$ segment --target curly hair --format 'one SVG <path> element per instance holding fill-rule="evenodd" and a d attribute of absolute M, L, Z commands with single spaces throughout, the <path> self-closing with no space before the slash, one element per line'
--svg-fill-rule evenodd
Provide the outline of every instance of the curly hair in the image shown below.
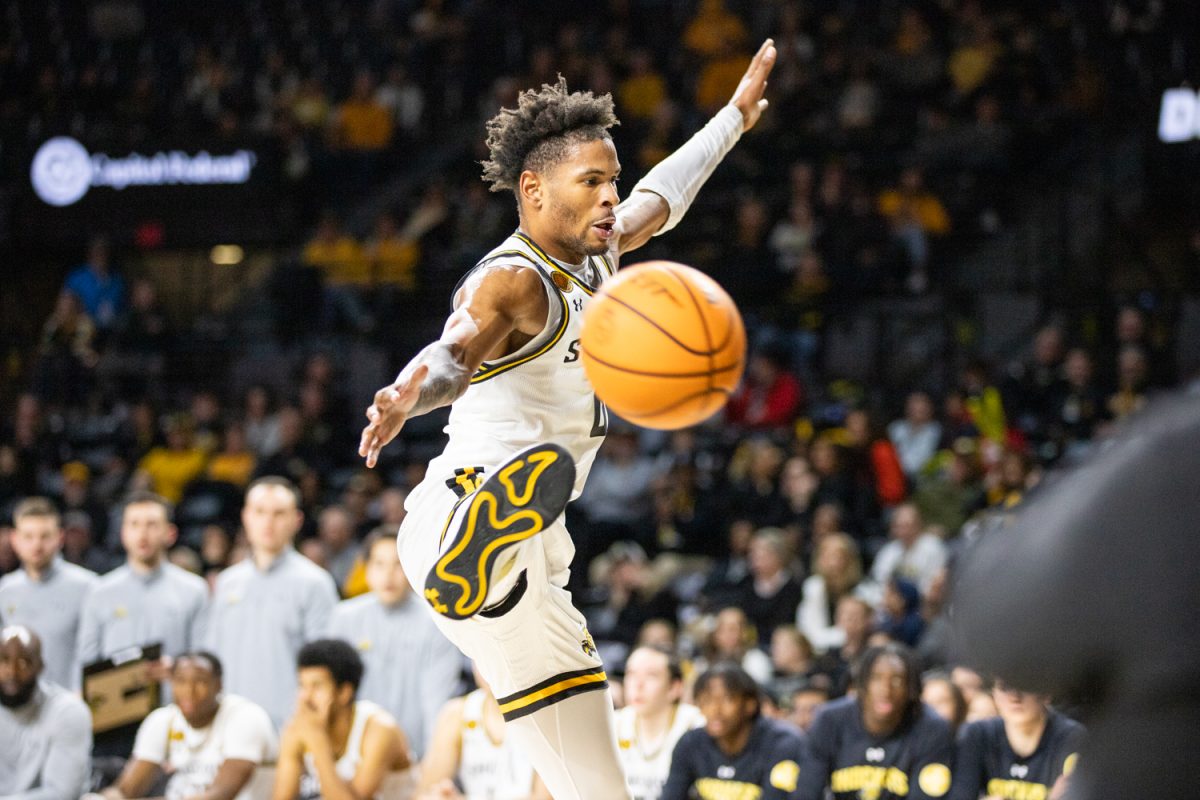
<path fill-rule="evenodd" d="M 597 96 L 591 92 L 568 92 L 565 78 L 560 75 L 556 85 L 543 84 L 540 90 L 526 90 L 519 95 L 517 109 L 504 108 L 487 123 L 487 143 L 491 158 L 482 163 L 484 180 L 490 184 L 491 191 L 516 190 L 520 174 L 526 169 L 541 170 L 561 160 L 571 144 L 608 138 L 607 129 L 620 123 L 615 115 L 612 96 L 608 94 Z"/>

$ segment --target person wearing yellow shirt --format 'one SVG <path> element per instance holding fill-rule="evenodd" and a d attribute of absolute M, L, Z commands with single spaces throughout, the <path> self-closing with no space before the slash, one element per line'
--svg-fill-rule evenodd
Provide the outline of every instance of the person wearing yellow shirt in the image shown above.
<path fill-rule="evenodd" d="M 623 116 L 636 120 L 647 120 L 653 117 L 661 105 L 667 98 L 667 87 L 663 77 L 654 67 L 651 54 L 645 50 L 636 50 L 630 56 L 630 75 L 620 83 L 617 92 L 620 107 Z"/>
<path fill-rule="evenodd" d="M 398 229 L 394 218 L 389 212 L 378 216 L 372 238 L 367 242 L 366 253 L 371 265 L 373 283 L 394 287 L 403 292 L 413 292 L 417 283 L 417 268 L 421 254 L 419 240 Z"/>
<path fill-rule="evenodd" d="M 748 33 L 745 25 L 739 17 L 725 8 L 724 0 L 702 0 L 696 15 L 688 25 L 684 32 L 683 38 L 686 49 L 704 58 L 709 58 L 720 55 L 727 45 L 740 46 L 748 39 Z"/>
<path fill-rule="evenodd" d="M 191 420 L 183 415 L 175 415 L 165 423 L 166 445 L 153 447 L 140 461 L 137 468 L 138 477 L 147 483 L 152 491 L 173 503 L 179 502 L 187 485 L 203 473 L 208 459 L 207 453 L 193 444 L 193 432 Z"/>
<path fill-rule="evenodd" d="M 394 132 L 394 121 L 388 109 L 376 101 L 373 94 L 373 80 L 368 72 L 357 74 L 351 96 L 337 108 L 333 133 L 335 146 L 341 149 L 364 152 L 376 152 L 385 149 L 391 142 Z"/>
<path fill-rule="evenodd" d="M 357 291 L 372 286 L 372 267 L 365 250 L 355 239 L 341 231 L 337 218 L 330 213 L 321 218 L 315 237 L 304 247 L 302 261 L 305 265 L 319 269 L 325 282 L 322 297 L 321 326 L 330 329 L 338 319 L 344 318 L 358 331 L 365 332 L 374 328 L 374 321 Z"/>
<path fill-rule="evenodd" d="M 226 427 L 222 437 L 222 447 L 212 458 L 208 466 L 207 475 L 209 479 L 231 484 L 240 488 L 247 486 L 254 472 L 257 462 L 257 455 L 248 447 L 243 424 L 235 422 Z"/>

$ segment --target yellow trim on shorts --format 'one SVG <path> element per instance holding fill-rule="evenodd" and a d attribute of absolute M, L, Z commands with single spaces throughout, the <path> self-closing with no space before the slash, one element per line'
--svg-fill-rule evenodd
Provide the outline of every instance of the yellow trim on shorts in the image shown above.
<path fill-rule="evenodd" d="M 607 688 L 607 677 L 602 666 L 563 673 L 543 681 L 527 690 L 498 699 L 504 721 L 511 721 L 581 693 Z"/>

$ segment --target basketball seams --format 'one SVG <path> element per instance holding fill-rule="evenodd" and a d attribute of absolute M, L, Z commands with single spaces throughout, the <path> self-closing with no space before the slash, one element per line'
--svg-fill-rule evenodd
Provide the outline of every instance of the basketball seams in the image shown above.
<path fill-rule="evenodd" d="M 609 300 L 617 303 L 641 318 L 682 349 L 691 354 L 711 358 L 713 353 L 692 348 L 681 341 L 669 331 L 664 328 L 649 316 L 624 300 L 611 294 L 602 295 L 602 300 Z"/>
<path fill-rule="evenodd" d="M 632 421 L 647 420 L 670 412 L 690 402 L 716 394 L 730 395 L 729 391 L 719 387 L 712 387 L 702 391 L 696 392 L 674 401 L 670 404 L 650 412 L 634 414 L 630 414 L 628 418 Z"/>
<path fill-rule="evenodd" d="M 715 368 L 714 361 L 715 351 L 713 347 L 712 337 L 705 314 L 687 281 L 672 268 L 668 263 L 663 263 L 664 270 L 674 277 L 683 287 L 692 303 L 701 324 L 708 347 L 708 358 L 709 364 L 708 387 L 711 392 L 713 386 L 712 376 Z"/>
<path fill-rule="evenodd" d="M 671 373 L 644 371 L 619 365 L 606 361 L 587 351 L 583 352 L 584 357 L 593 361 L 600 365 L 620 372 L 647 377 L 670 378 L 695 378 L 709 376 L 737 369 L 742 365 L 736 361 L 730 364 L 718 367 L 712 366 L 710 361 L 710 369 L 692 372 Z"/>

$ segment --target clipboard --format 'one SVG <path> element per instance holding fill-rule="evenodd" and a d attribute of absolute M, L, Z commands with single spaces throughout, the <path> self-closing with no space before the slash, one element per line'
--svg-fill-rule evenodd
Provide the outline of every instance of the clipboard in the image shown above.
<path fill-rule="evenodd" d="M 160 658 L 162 649 L 161 642 L 127 648 L 109 658 L 83 666 L 82 696 L 92 713 L 93 733 L 101 733 L 140 722 L 160 705 L 161 687 L 159 682 L 147 678 L 147 666 Z"/>

